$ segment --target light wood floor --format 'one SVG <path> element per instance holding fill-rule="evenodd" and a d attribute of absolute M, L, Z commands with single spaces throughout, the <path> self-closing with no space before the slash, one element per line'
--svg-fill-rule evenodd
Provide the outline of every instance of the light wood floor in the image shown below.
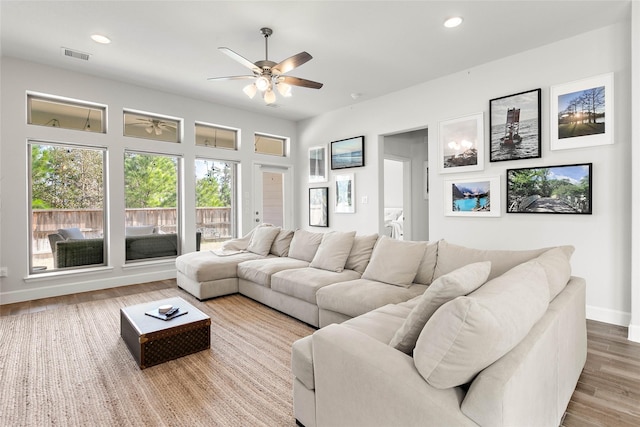
<path fill-rule="evenodd" d="M 562 423 L 562 427 L 576 427 L 605 426 L 610 427 L 640 426 L 640 344 L 627 341 L 627 328 L 594 321 L 587 320 L 588 344 L 587 361 Z M 8 316 L 54 309 L 66 305 L 176 287 L 176 280 L 164 280 L 150 283 L 115 288 L 0 306 L 0 316 Z"/>

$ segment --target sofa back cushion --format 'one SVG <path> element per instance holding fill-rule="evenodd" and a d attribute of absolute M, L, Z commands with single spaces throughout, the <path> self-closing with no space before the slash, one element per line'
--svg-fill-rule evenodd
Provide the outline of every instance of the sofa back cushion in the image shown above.
<path fill-rule="evenodd" d="M 389 345 L 407 354 L 411 355 L 420 334 L 427 322 L 439 307 L 457 297 L 469 294 L 486 282 L 491 269 L 491 262 L 483 262 L 470 264 L 438 278 L 426 290 L 419 299 L 417 304 L 406 318 L 403 324 L 396 332 L 390 341 Z"/>
<path fill-rule="evenodd" d="M 574 251 L 574 246 L 561 246 L 547 251 L 534 259 L 544 268 L 546 274 L 549 286 L 549 301 L 553 300 L 564 288 L 570 280 L 571 274 L 570 258 Z"/>
<path fill-rule="evenodd" d="M 373 250 L 370 261 L 362 276 L 365 279 L 374 280 L 398 286 L 408 287 L 412 284 L 424 255 L 427 247 L 427 242 L 404 241 L 392 239 L 386 236 L 382 236 L 378 240 Z"/>
<path fill-rule="evenodd" d="M 272 227 L 264 226 L 256 229 L 253 233 L 252 237 L 248 246 L 247 251 L 263 256 L 268 255 L 272 246 L 274 240 L 281 230 L 280 227 Z"/>
<path fill-rule="evenodd" d="M 270 249 L 270 253 L 280 257 L 287 257 L 289 252 L 290 244 L 292 240 L 294 233 L 292 230 L 284 230 L 283 228 L 275 238 Z"/>
<path fill-rule="evenodd" d="M 324 234 L 322 240 L 312 261 L 310 267 L 337 272 L 342 272 L 353 245 L 355 235 L 356 231 L 346 232 L 333 231 Z"/>
<path fill-rule="evenodd" d="M 436 265 L 437 261 L 438 246 L 438 242 L 428 242 L 426 250 L 422 260 L 419 266 L 414 282 L 416 283 L 428 285 L 432 283 Z"/>
<path fill-rule="evenodd" d="M 353 246 L 345 264 L 345 269 L 353 270 L 361 274 L 364 272 L 370 260 L 372 252 L 378 238 L 378 234 L 372 234 L 370 235 L 356 235 L 354 239 Z"/>
<path fill-rule="evenodd" d="M 295 231 L 290 245 L 288 257 L 309 262 L 312 261 L 322 240 L 323 234 L 325 233 L 315 233 L 300 229 Z"/>
<path fill-rule="evenodd" d="M 492 279 L 501 275 L 516 266 L 539 256 L 551 248 L 543 248 L 539 249 L 514 251 L 510 250 L 484 250 L 466 247 L 450 243 L 441 239 L 438 243 L 438 249 L 437 260 L 434 273 L 434 280 L 441 276 L 470 263 L 486 261 L 491 261 L 491 272 L 488 279 Z"/>
<path fill-rule="evenodd" d="M 528 333 L 533 326 L 544 314 L 547 309 L 549 300 L 549 290 L 545 272 L 541 265 L 534 260 L 517 266 L 506 273 L 486 283 L 477 290 L 466 296 L 459 297 L 445 304 L 436 311 L 426 324 L 417 341 L 413 355 L 416 368 L 429 384 L 440 389 L 455 387 L 469 382 L 482 370 L 497 360 L 516 346 Z"/>
<path fill-rule="evenodd" d="M 79 228 L 68 228 L 58 229 L 58 233 L 62 236 L 64 240 L 80 240 L 85 238 L 83 234 Z"/>

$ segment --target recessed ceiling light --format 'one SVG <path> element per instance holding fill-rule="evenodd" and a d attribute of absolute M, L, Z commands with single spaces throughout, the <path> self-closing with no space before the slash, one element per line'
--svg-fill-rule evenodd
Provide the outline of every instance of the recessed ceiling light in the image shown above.
<path fill-rule="evenodd" d="M 108 44 L 111 43 L 111 40 L 107 37 L 103 35 L 97 34 L 93 34 L 92 36 L 91 34 L 91 39 L 98 43 L 104 44 Z"/>
<path fill-rule="evenodd" d="M 457 16 L 446 19 L 444 22 L 444 26 L 448 28 L 453 28 L 459 26 L 462 22 L 463 21 L 462 17 Z"/>

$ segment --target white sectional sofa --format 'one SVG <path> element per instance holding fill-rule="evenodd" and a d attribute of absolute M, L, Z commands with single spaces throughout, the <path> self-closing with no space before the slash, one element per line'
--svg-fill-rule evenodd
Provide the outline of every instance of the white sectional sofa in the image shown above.
<path fill-rule="evenodd" d="M 294 408 L 296 419 L 305 426 L 475 425 L 488 426 L 559 426 L 586 359 L 585 280 L 571 276 L 570 258 L 574 248 L 568 246 L 521 251 L 481 250 L 463 247 L 443 240 L 434 243 L 399 241 L 376 235 L 361 236 L 344 232 L 314 233 L 302 230 L 290 231 L 262 225 L 243 238 L 228 242 L 222 251 L 188 253 L 177 258 L 178 285 L 201 299 L 238 292 L 321 329 L 293 344 Z"/>

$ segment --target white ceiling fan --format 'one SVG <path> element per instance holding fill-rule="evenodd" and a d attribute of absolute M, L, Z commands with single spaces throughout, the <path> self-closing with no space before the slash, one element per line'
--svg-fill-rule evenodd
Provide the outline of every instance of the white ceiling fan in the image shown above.
<path fill-rule="evenodd" d="M 210 78 L 208 80 L 215 81 L 248 79 L 252 79 L 255 81 L 247 86 L 242 90 L 252 99 L 258 91 L 263 92 L 263 98 L 268 105 L 276 101 L 276 97 L 273 91 L 275 86 L 281 95 L 286 97 L 291 96 L 291 86 L 297 86 L 315 89 L 320 89 L 323 85 L 322 83 L 291 76 L 284 75 L 290 71 L 309 61 L 313 57 L 308 53 L 303 51 L 278 63 L 268 60 L 268 39 L 273 33 L 272 29 L 264 27 L 260 29 L 260 33 L 264 36 L 265 42 L 265 59 L 254 63 L 226 47 L 219 47 L 218 49 L 253 72 L 253 75 L 245 75 Z"/>
<path fill-rule="evenodd" d="M 175 124 L 158 119 L 136 118 L 137 122 L 126 124 L 129 126 L 144 126 L 144 130 L 149 134 L 161 135 L 165 131 L 171 132 L 175 133 L 177 127 Z"/>

